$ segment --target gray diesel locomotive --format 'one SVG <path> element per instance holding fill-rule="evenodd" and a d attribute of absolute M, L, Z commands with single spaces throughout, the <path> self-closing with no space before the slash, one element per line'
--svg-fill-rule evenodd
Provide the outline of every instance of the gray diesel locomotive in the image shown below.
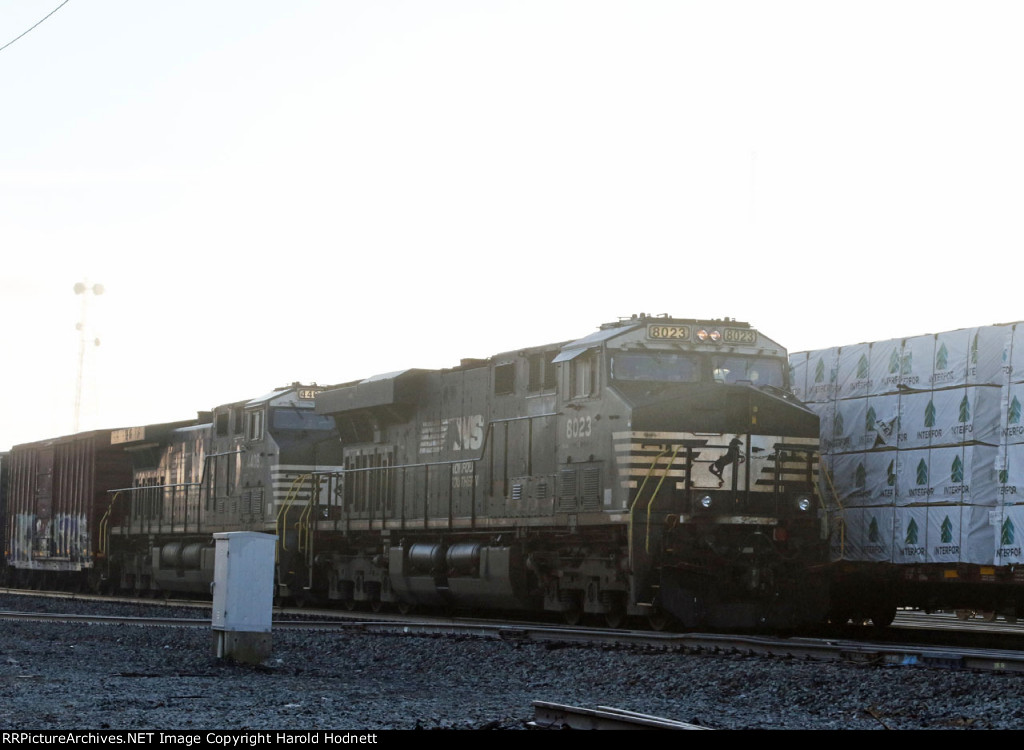
<path fill-rule="evenodd" d="M 99 432 L 14 448 L 11 457 L 17 480 L 9 485 L 7 563 L 19 573 L 70 571 L 91 584 L 143 591 L 207 591 L 213 575 L 212 533 L 236 530 L 262 531 L 278 535 L 277 594 L 299 600 L 334 600 L 349 607 L 422 606 L 557 613 L 572 624 L 589 615 L 612 627 L 641 615 L 658 629 L 675 620 L 685 626 L 785 628 L 822 620 L 827 604 L 823 581 L 827 520 L 817 494 L 819 419 L 789 394 L 787 351 L 745 323 L 728 320 L 700 321 L 640 315 L 614 322 L 579 340 L 509 352 L 444 370 L 406 370 L 324 389 L 294 385 L 259 399 L 224 405 L 192 422 Z M 62 487 L 87 484 L 75 509 L 63 513 Z M 75 544 L 67 545 L 62 530 L 74 528 Z"/>
<path fill-rule="evenodd" d="M 209 593 L 214 567 L 213 533 L 244 530 L 280 534 L 281 590 L 289 591 L 298 516 L 309 510 L 309 478 L 313 471 L 340 467 L 341 450 L 332 418 L 314 413 L 315 388 L 296 384 L 255 399 L 222 405 L 191 420 L 173 423 L 99 430 L 14 446 L 4 457 L 3 504 L 5 551 L 3 574 L 8 583 L 33 587 L 116 590 L 146 594 L 158 592 Z"/>
<path fill-rule="evenodd" d="M 673 618 L 687 626 L 784 627 L 821 620 L 826 598 L 822 585 L 825 519 L 817 496 L 818 418 L 789 395 L 786 350 L 744 323 L 634 316 L 575 341 L 509 352 L 442 371 L 406 370 L 326 390 L 316 396 L 316 412 L 335 418 L 343 451 L 344 471 L 316 473 L 306 552 L 309 592 L 353 606 L 360 602 L 559 612 L 571 624 L 590 614 L 614 627 L 630 616 L 645 616 L 658 628 Z"/>

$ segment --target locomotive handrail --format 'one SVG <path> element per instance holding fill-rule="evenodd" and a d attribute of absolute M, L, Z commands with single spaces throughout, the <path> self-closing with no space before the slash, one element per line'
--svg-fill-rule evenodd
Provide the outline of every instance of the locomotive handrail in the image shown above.
<path fill-rule="evenodd" d="M 123 490 L 112 490 L 107 494 L 114 494 L 107 509 L 101 518 L 99 524 L 98 537 L 98 545 L 97 556 L 105 556 L 109 547 L 109 520 L 114 505 Z"/>
<path fill-rule="evenodd" d="M 656 488 L 654 490 L 648 503 L 647 510 L 645 548 L 645 552 L 650 553 L 651 509 L 664 481 L 671 469 L 677 456 L 679 451 L 683 447 L 681 444 L 676 446 L 669 461 L 668 462 Z"/>
<path fill-rule="evenodd" d="M 403 477 L 409 470 L 443 467 L 452 467 L 456 465 L 471 463 L 475 466 L 481 464 L 487 457 L 492 435 L 495 425 L 534 420 L 559 416 L 561 412 L 547 412 L 539 414 L 488 420 L 478 454 L 472 457 L 439 461 L 432 461 L 381 466 L 374 466 L 343 468 L 339 470 L 322 470 L 312 472 L 311 476 L 342 477 L 347 474 L 398 471 Z M 473 491 L 472 516 L 475 524 L 475 516 L 477 485 L 474 480 Z M 405 494 L 405 483 L 403 479 L 402 486 L 403 501 Z M 402 524 L 405 519 L 403 506 Z M 423 524 L 426 525 L 426 517 Z M 474 467 L 474 477 L 476 472 Z"/>
<path fill-rule="evenodd" d="M 288 550 L 287 543 L 286 534 L 282 533 L 282 523 L 298 495 L 298 489 L 302 482 L 311 477 L 311 474 L 299 474 L 293 481 L 286 496 L 284 501 L 278 511 L 275 521 L 279 542 L 278 549 Z M 295 528 L 300 529 L 298 521 Z"/>
<path fill-rule="evenodd" d="M 831 473 L 827 467 L 820 467 L 820 473 L 824 475 L 826 483 L 831 492 L 834 501 L 840 512 L 840 517 L 838 526 L 839 532 L 839 555 L 840 559 L 845 559 L 845 537 L 846 525 L 845 516 L 842 512 L 844 509 L 839 494 L 836 490 L 832 478 Z M 822 506 L 827 513 L 828 509 L 824 498 L 821 498 Z M 831 527 L 829 531 L 831 534 Z"/>
<path fill-rule="evenodd" d="M 820 467 L 820 473 L 824 475 L 828 487 L 831 492 L 832 498 L 839 509 L 843 510 L 842 502 L 832 480 L 831 472 L 829 471 L 827 467 Z M 823 507 L 825 507 L 825 502 L 822 498 Z"/>
<path fill-rule="evenodd" d="M 312 529 L 309 520 L 313 513 L 314 500 L 317 496 L 317 492 L 314 485 L 314 481 L 311 474 L 304 474 L 295 481 L 301 479 L 304 483 L 308 478 L 310 486 L 310 497 L 300 515 L 297 526 L 300 531 L 298 545 L 298 551 L 309 551 L 312 547 Z"/>
<path fill-rule="evenodd" d="M 126 494 L 130 497 L 144 491 L 151 492 L 155 490 L 164 491 L 170 489 L 176 493 L 181 488 L 185 489 L 184 500 L 184 518 L 180 520 L 187 532 L 189 504 L 189 488 L 196 488 L 201 493 L 202 482 L 182 482 L 178 483 L 139 486 L 107 490 L 108 494 Z M 175 496 L 171 495 L 171 509 L 170 518 L 166 520 L 173 525 L 175 521 L 174 514 L 174 504 Z M 158 524 L 163 523 L 164 519 L 162 510 L 166 507 L 166 498 L 161 498 L 161 511 Z M 112 499 L 110 508 L 104 518 L 112 511 L 113 503 Z M 147 526 L 153 525 L 151 517 Z M 101 528 L 100 534 L 104 533 Z M 140 528 L 142 524 L 140 520 Z"/>
<path fill-rule="evenodd" d="M 550 412 L 536 415 L 489 420 L 485 436 L 481 444 L 480 453 L 477 457 L 456 459 L 441 461 L 433 461 L 373 467 L 345 468 L 338 470 L 322 470 L 312 471 L 313 475 L 333 475 L 349 473 L 379 471 L 386 469 L 402 469 L 431 467 L 482 461 L 488 446 L 487 436 L 491 433 L 491 426 L 498 424 L 532 420 L 541 418 L 559 416 L 558 412 Z"/>
<path fill-rule="evenodd" d="M 630 563 L 632 568 L 633 562 L 632 558 L 634 547 L 633 541 L 634 531 L 634 515 L 636 507 L 642 495 L 644 489 L 651 475 L 655 470 L 659 459 L 669 452 L 667 448 L 661 451 L 653 460 L 635 496 L 630 508 L 628 534 L 629 549 L 631 558 Z"/>

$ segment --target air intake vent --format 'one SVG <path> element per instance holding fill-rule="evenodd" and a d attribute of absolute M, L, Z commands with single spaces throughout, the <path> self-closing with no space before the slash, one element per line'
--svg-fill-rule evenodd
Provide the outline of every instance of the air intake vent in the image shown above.
<path fill-rule="evenodd" d="M 584 509 L 589 510 L 600 509 L 600 470 L 596 467 L 583 468 L 583 481 L 582 504 Z"/>
<path fill-rule="evenodd" d="M 575 469 L 562 469 L 559 474 L 559 482 L 557 510 L 568 511 L 575 510 L 576 506 L 577 488 L 577 473 Z"/>

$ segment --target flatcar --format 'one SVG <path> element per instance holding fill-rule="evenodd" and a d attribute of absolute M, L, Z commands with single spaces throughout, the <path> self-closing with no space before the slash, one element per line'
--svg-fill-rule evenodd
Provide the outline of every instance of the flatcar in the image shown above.
<path fill-rule="evenodd" d="M 830 588 L 834 605 L 828 619 L 840 622 L 870 620 L 877 628 L 889 625 L 899 609 L 983 611 L 1014 621 L 1024 616 L 1024 553 L 1016 531 L 1024 524 L 1024 429 L 1022 421 L 1024 398 L 1024 324 L 1017 322 L 967 328 L 839 346 L 791 355 L 795 394 L 821 417 L 822 477 L 833 529 L 830 546 Z"/>

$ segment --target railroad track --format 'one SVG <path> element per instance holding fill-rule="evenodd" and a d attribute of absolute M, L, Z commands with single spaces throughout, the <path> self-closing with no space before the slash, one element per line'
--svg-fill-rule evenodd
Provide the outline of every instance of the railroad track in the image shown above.
<path fill-rule="evenodd" d="M 534 719 L 527 726 L 536 729 L 632 730 L 708 730 L 708 727 L 602 706 L 592 709 L 539 701 L 534 701 L 533 705 L 534 709 Z"/>
<path fill-rule="evenodd" d="M 468 636 L 518 642 L 670 650 L 691 653 L 731 654 L 795 659 L 810 661 L 839 661 L 868 666 L 917 666 L 1013 673 L 1024 672 L 1024 651 L 1016 649 L 989 649 L 874 640 L 866 641 L 860 638 L 787 638 L 730 634 L 668 633 L 634 630 L 608 630 L 526 623 L 515 623 L 432 617 L 409 617 L 395 614 L 386 616 L 337 612 L 319 613 L 304 609 L 276 611 L 272 629 L 310 629 L 324 631 L 380 633 L 397 635 Z M 175 627 L 211 627 L 210 617 L 156 617 L 62 614 L 48 612 L 0 611 L 0 620 L 27 620 L 99 625 L 106 624 Z M 901 620 L 889 635 L 897 638 L 908 626 Z M 940 618 L 931 622 L 944 627 L 952 623 Z M 203 608 L 203 602 L 184 605 Z M 922 630 L 906 630 L 918 637 Z M 110 602 L 109 598 L 98 597 L 95 601 Z"/>

